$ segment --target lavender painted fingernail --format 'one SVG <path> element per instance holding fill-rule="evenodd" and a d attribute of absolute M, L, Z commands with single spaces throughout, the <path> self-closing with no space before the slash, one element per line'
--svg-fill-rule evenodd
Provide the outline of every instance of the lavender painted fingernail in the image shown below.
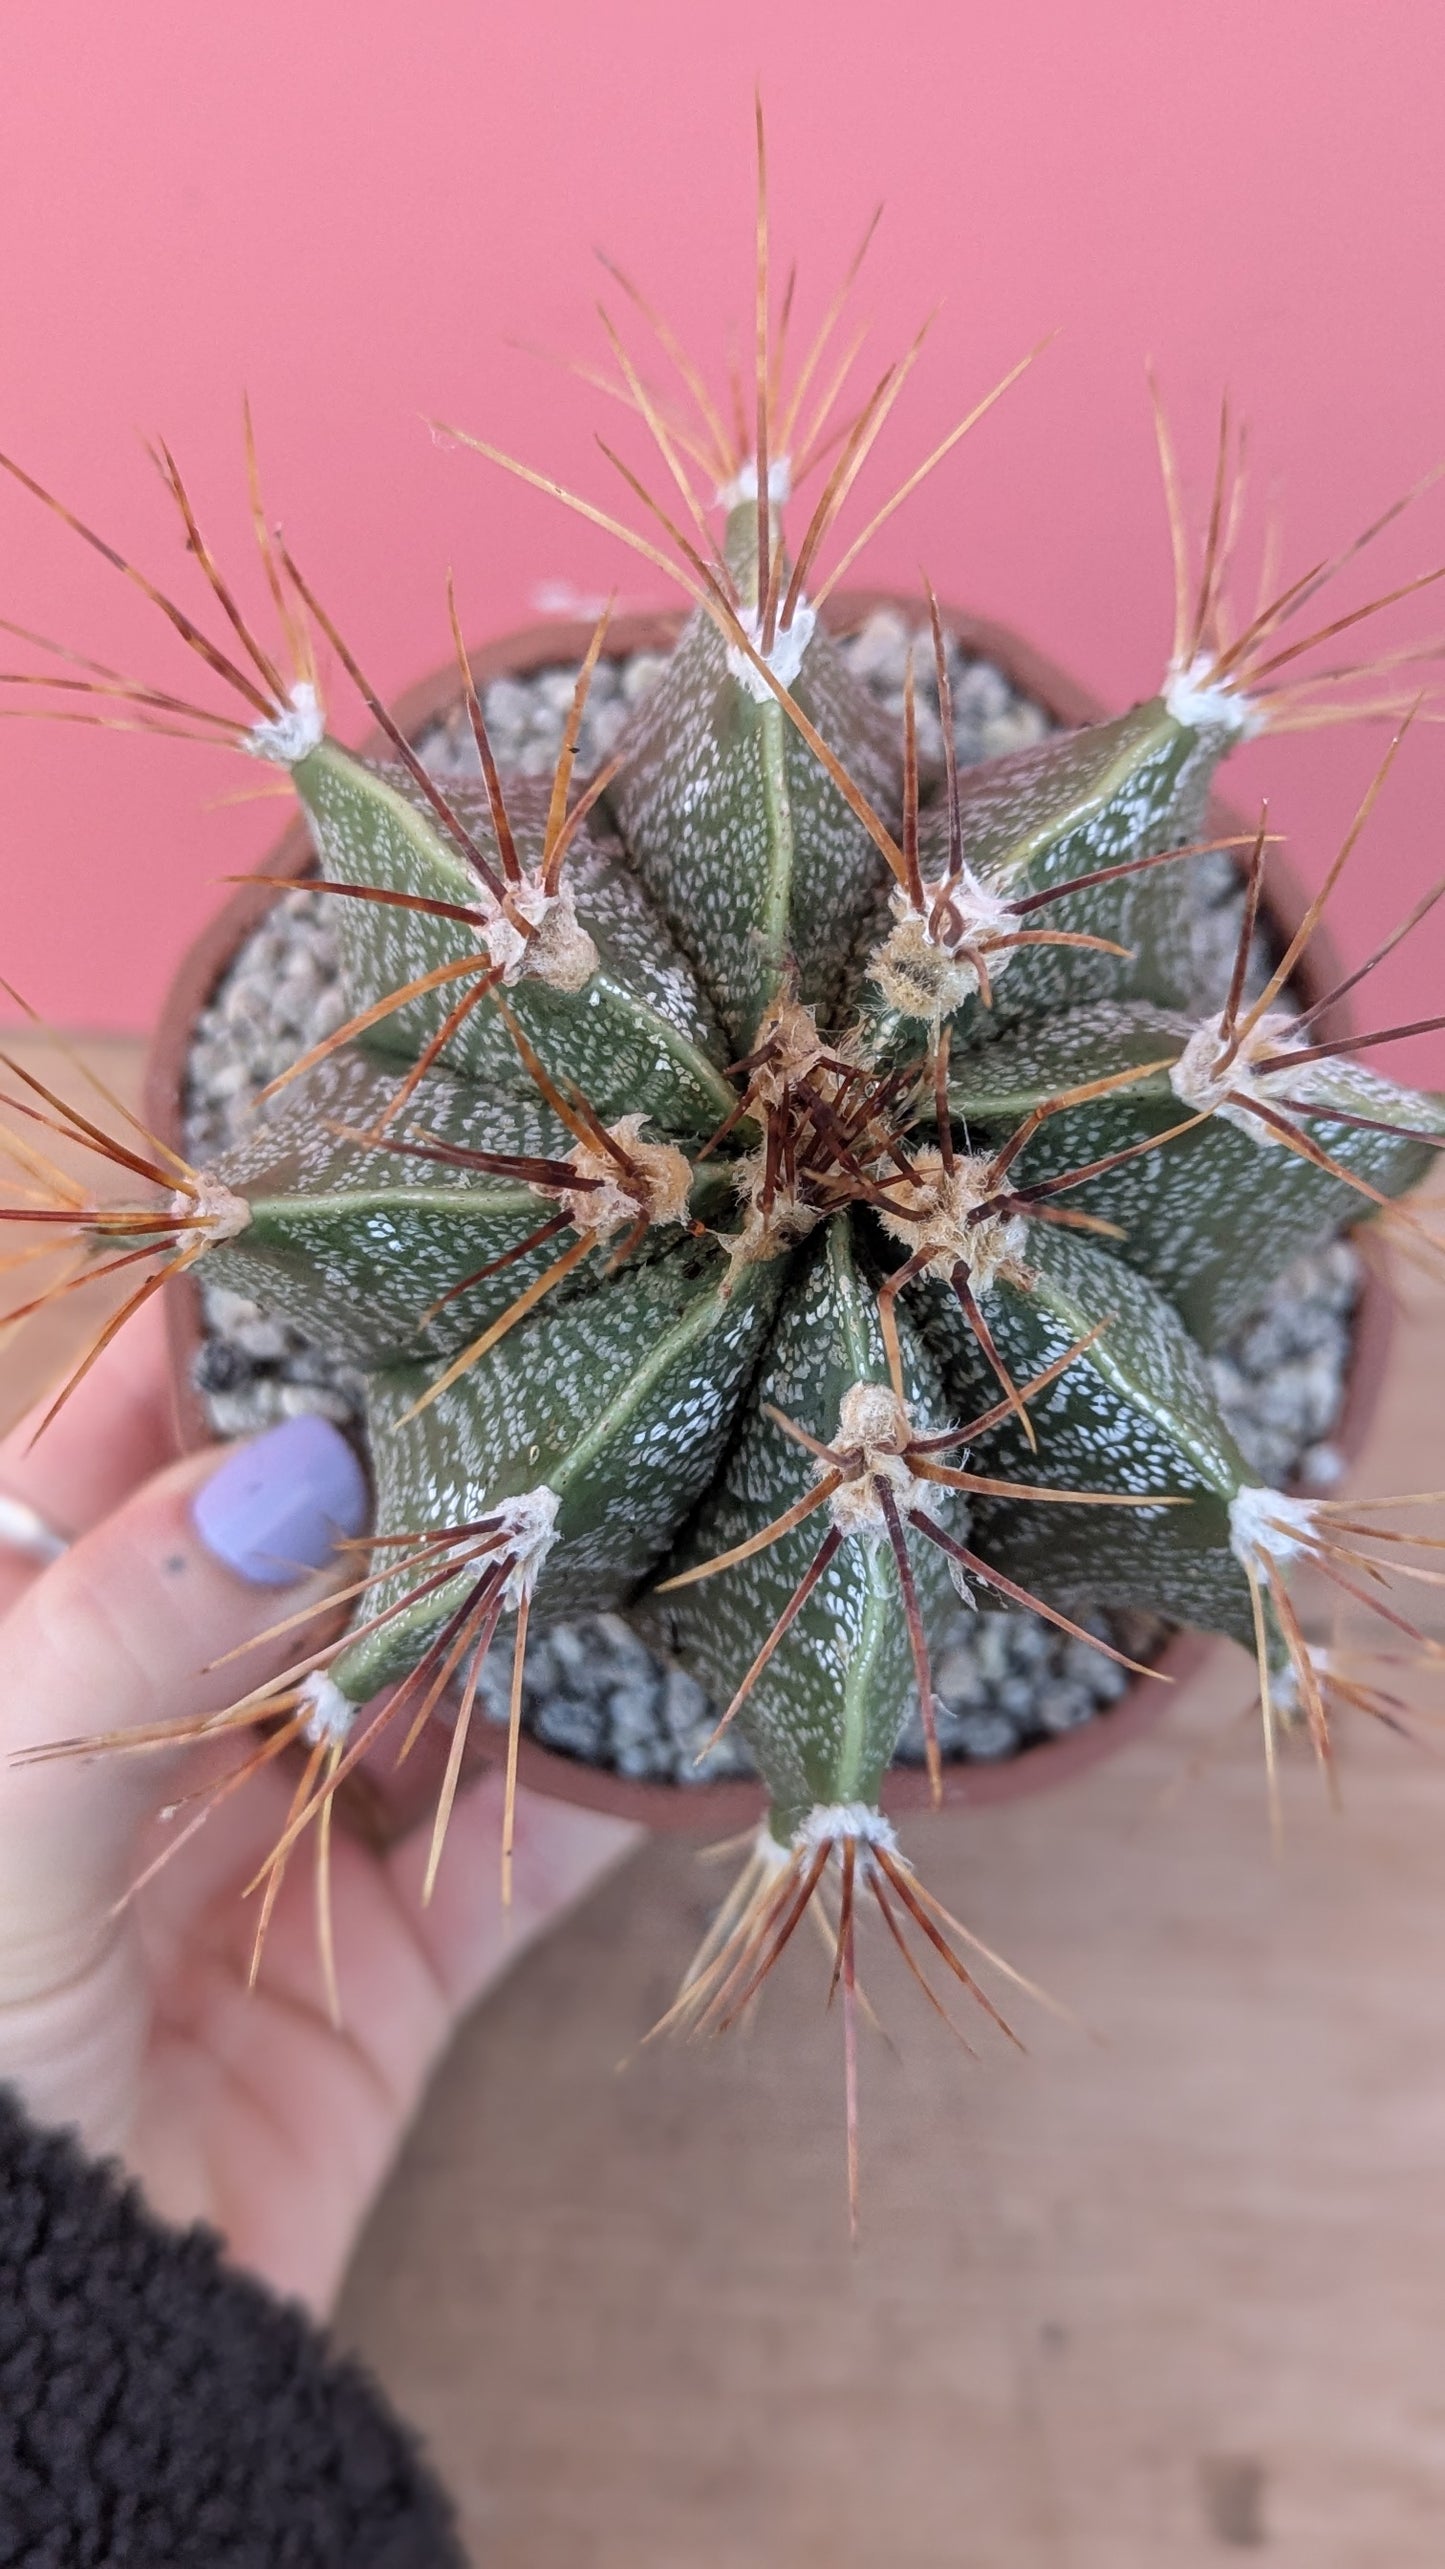
<path fill-rule="evenodd" d="M 303 1415 L 271 1429 L 229 1455 L 193 1500 L 191 1516 L 201 1540 L 214 1556 L 248 1582 L 265 1587 L 286 1587 L 330 1563 L 337 1540 L 363 1532 L 370 1512 L 366 1480 L 352 1447 L 333 1425 L 319 1415 Z"/>

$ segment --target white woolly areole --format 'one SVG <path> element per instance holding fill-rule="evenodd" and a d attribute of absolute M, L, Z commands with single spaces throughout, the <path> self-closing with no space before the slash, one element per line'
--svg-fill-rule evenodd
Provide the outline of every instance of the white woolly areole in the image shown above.
<path fill-rule="evenodd" d="M 1317 1530 L 1317 1513 L 1313 1503 L 1266 1486 L 1247 1485 L 1239 1490 L 1229 1504 L 1231 1548 L 1243 1567 L 1256 1566 L 1262 1556 L 1281 1563 L 1310 1550 Z"/>
<path fill-rule="evenodd" d="M 742 466 L 733 480 L 719 487 L 716 494 L 716 503 L 730 511 L 745 503 L 756 502 L 758 495 L 757 459 L 750 458 Z M 768 476 L 768 498 L 775 506 L 785 505 L 792 495 L 791 458 L 784 456 L 770 461 Z"/>
<path fill-rule="evenodd" d="M 1227 1050 L 1222 1013 L 1201 1022 L 1170 1071 L 1170 1084 L 1176 1096 L 1195 1111 L 1215 1114 L 1248 1134 L 1262 1148 L 1286 1148 L 1285 1140 L 1261 1116 L 1251 1114 L 1234 1100 L 1251 1097 L 1283 1113 L 1272 1093 L 1280 1085 L 1286 1094 L 1309 1095 L 1317 1063 L 1260 1074 L 1253 1065 L 1264 1059 L 1304 1048 L 1308 1039 L 1295 1019 L 1281 1012 L 1267 1011 L 1226 1064 L 1223 1058 Z"/>
<path fill-rule="evenodd" d="M 914 1181 L 891 1190 L 890 1210 L 877 1209 L 883 1230 L 912 1253 L 931 1244 L 936 1253 L 923 1272 L 947 1280 L 960 1260 L 968 1266 L 970 1287 L 977 1296 L 987 1291 L 1001 1273 L 1021 1282 L 1028 1274 L 1024 1251 L 1027 1229 L 1025 1216 L 989 1213 L 979 1220 L 972 1218 L 995 1192 L 991 1177 L 992 1161 L 985 1155 L 957 1156 L 951 1175 L 945 1170 L 940 1152 L 930 1149 L 913 1154 Z"/>
<path fill-rule="evenodd" d="M 1262 708 L 1215 676 L 1216 662 L 1211 655 L 1201 654 L 1182 668 L 1171 670 L 1161 694 L 1168 713 L 1182 726 L 1200 732 L 1222 732 L 1234 741 L 1254 737 L 1265 728 L 1266 717 Z"/>
<path fill-rule="evenodd" d="M 578 921 L 570 888 L 563 884 L 555 894 L 548 894 L 538 882 L 528 881 L 508 891 L 504 902 L 496 905 L 480 936 L 492 963 L 501 967 L 504 986 L 513 986 L 524 976 L 544 981 L 550 987 L 572 992 L 581 989 L 598 968 L 599 957 L 593 940 Z"/>
<path fill-rule="evenodd" d="M 737 619 L 753 648 L 782 687 L 790 687 L 798 675 L 815 628 L 815 609 L 804 600 L 798 601 L 790 625 L 776 632 L 771 649 L 766 653 L 761 652 L 761 615 L 753 609 L 743 609 Z M 756 703 L 767 704 L 774 701 L 773 691 L 755 664 L 737 644 L 727 644 L 726 661 L 729 672 Z"/>
<path fill-rule="evenodd" d="M 894 1854 L 899 1850 L 896 1833 L 890 1821 L 876 1808 L 857 1802 L 828 1805 L 815 1804 L 794 1832 L 792 1844 L 795 1851 L 815 1851 L 822 1846 L 848 1840 Z"/>
<path fill-rule="evenodd" d="M 251 1209 L 248 1202 L 203 1172 L 198 1174 L 189 1191 L 177 1189 L 172 1196 L 170 1210 L 173 1216 L 191 1221 L 202 1220 L 206 1224 L 212 1244 L 238 1236 L 252 1221 Z"/>
<path fill-rule="evenodd" d="M 840 1405 L 839 1424 L 832 1451 L 838 1455 L 861 1450 L 863 1461 L 859 1476 L 845 1481 L 828 1502 L 832 1524 L 844 1535 L 875 1541 L 890 1532 L 878 1484 L 886 1484 L 901 1516 L 914 1507 L 925 1506 L 934 1493 L 932 1486 L 917 1481 L 909 1469 L 902 1452 L 915 1433 L 907 1409 L 888 1384 L 861 1382 L 849 1387 Z M 819 1459 L 814 1467 L 821 1477 L 831 1468 Z"/>
<path fill-rule="evenodd" d="M 983 984 L 976 957 L 982 954 L 991 983 L 1012 963 L 1017 949 L 999 942 L 1019 926 L 1011 904 L 966 868 L 955 878 L 942 877 L 925 887 L 925 907 L 919 911 L 901 885 L 890 896 L 895 925 L 869 965 L 870 975 L 898 1013 L 935 1023 L 964 1004 Z M 935 928 L 932 919 L 947 882 L 947 898 Z"/>
<path fill-rule="evenodd" d="M 630 1183 L 600 1143 L 579 1143 L 568 1156 L 568 1163 L 579 1176 L 600 1181 L 596 1185 L 558 1191 L 560 1201 L 574 1227 L 606 1238 L 625 1225 L 631 1228 L 644 1213 L 652 1225 L 677 1224 L 687 1219 L 693 1171 L 684 1153 L 671 1143 L 644 1143 L 638 1138 L 648 1116 L 633 1112 L 607 1128 L 610 1136 L 626 1154 L 635 1173 Z"/>
<path fill-rule="evenodd" d="M 337 1745 L 347 1738 L 360 1709 L 325 1672 L 317 1671 L 304 1678 L 299 1690 L 300 1700 L 309 1707 L 301 1721 L 302 1737 L 313 1747 Z"/>
<path fill-rule="evenodd" d="M 966 864 L 956 876 L 942 875 L 933 883 L 924 882 L 925 897 L 929 915 L 941 903 L 938 937 L 950 950 L 977 944 L 985 947 L 1017 929 L 1018 919 L 1010 900 L 983 882 Z M 894 894 L 895 915 L 903 915 L 907 897 L 900 890 Z M 1006 957 L 1000 955 L 995 969 L 1002 969 Z"/>
<path fill-rule="evenodd" d="M 560 1505 L 559 1495 L 546 1485 L 539 1485 L 536 1489 L 502 1502 L 488 1512 L 491 1520 L 504 1531 L 511 1562 L 503 1592 L 505 1604 L 513 1609 L 532 1596 L 545 1561 L 555 1542 L 555 1523 Z"/>
<path fill-rule="evenodd" d="M 259 721 L 240 739 L 241 750 L 256 758 L 289 767 L 309 756 L 324 739 L 324 719 L 315 687 L 309 681 L 298 681 L 289 691 L 289 706 Z"/>
<path fill-rule="evenodd" d="M 760 1201 L 767 1175 L 765 1147 L 734 1164 L 733 1185 L 745 1216 L 737 1232 L 720 1236 L 729 1261 L 729 1281 L 749 1265 L 776 1257 L 785 1248 L 804 1240 L 825 1217 L 820 1209 L 802 1202 L 794 1192 L 778 1184 L 768 1211 L 764 1214 Z"/>

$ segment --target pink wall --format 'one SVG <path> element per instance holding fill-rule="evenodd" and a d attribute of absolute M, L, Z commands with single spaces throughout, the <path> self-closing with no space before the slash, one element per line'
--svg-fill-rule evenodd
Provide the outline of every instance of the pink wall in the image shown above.
<path fill-rule="evenodd" d="M 1442 19 L 1436 0 L 909 0 L 732 0 L 721 10 L 682 0 L 248 0 L 244 10 L 165 0 L 10 0 L 0 44 L 0 441 L 153 567 L 178 577 L 175 541 L 138 438 L 160 428 L 177 449 L 217 542 L 243 553 L 238 398 L 250 388 L 274 499 L 299 554 L 378 682 L 394 689 L 445 655 L 441 581 L 451 562 L 476 637 L 529 617 L 548 579 L 655 596 L 640 567 L 471 458 L 438 450 L 420 423 L 436 409 L 604 495 L 600 400 L 507 346 L 516 337 L 595 352 L 593 241 L 608 244 L 717 360 L 747 297 L 751 81 L 761 73 L 771 122 L 779 238 L 801 252 L 805 294 L 828 286 L 875 198 L 888 206 L 861 299 L 886 353 L 940 297 L 947 308 L 878 464 L 877 494 L 1043 329 L 1063 326 L 1048 356 L 878 542 L 869 570 L 910 582 L 924 561 L 944 594 L 1015 621 L 1112 700 L 1151 689 L 1168 639 L 1167 554 L 1140 364 L 1156 358 L 1196 485 L 1207 473 L 1214 407 L 1227 384 L 1255 428 L 1259 492 L 1282 476 L 1293 559 L 1315 558 L 1445 453 L 1445 192 L 1440 183 Z M 6 886 L 2 969 L 46 1012 L 75 1024 L 141 1026 L 222 876 L 261 854 L 282 806 L 223 801 L 261 778 L 201 749 L 9 722 L 0 731 Z M 20 492 L 0 489 L 0 611 L 149 673 L 180 673 L 185 655 Z M 1338 933 L 1356 952 L 1438 869 L 1445 736 L 1417 730 L 1336 909 Z M 1233 779 L 1251 797 L 1270 779 L 1274 814 L 1317 874 L 1380 750 L 1378 732 L 1252 747 Z M 1378 978 L 1375 1007 L 1396 1016 L 1441 1005 L 1428 934 Z M 1445 558 L 1445 485 L 1381 549 L 1391 580 Z M 1445 588 L 1404 611 L 1413 634 L 1445 627 Z"/>

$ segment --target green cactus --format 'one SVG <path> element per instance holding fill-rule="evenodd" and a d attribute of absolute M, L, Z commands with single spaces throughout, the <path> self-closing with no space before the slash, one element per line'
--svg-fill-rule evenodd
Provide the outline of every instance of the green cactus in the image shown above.
<path fill-rule="evenodd" d="M 242 1145 L 196 1172 L 137 1142 L 110 1144 L 152 1203 L 47 1214 L 143 1280 L 195 1263 L 341 1350 L 365 1376 L 376 1535 L 348 1634 L 236 1708 L 311 1744 L 310 1787 L 276 1863 L 383 1728 L 400 1738 L 461 1685 L 436 1860 L 485 1649 L 502 1627 L 583 1607 L 641 1615 L 744 1733 L 772 1801 L 769 1825 L 679 2007 L 709 2025 L 736 2017 L 824 1883 L 838 1886 L 837 1967 L 850 2000 L 858 1894 L 969 1978 L 954 1934 L 899 1856 L 879 1795 L 915 1699 L 938 1783 L 928 1650 L 956 1600 L 1022 1599 L 1071 1631 L 1088 1606 L 1129 1605 L 1258 1645 L 1266 1712 L 1289 1686 L 1323 1753 L 1331 1688 L 1290 1607 L 1286 1573 L 1302 1554 L 1336 1570 L 1347 1544 L 1328 1507 L 1256 1487 L 1219 1411 L 1203 1356 L 1295 1258 L 1413 1187 L 1445 1130 L 1445 1102 L 1386 1082 L 1291 1001 L 1298 938 L 1261 992 L 1249 979 L 1266 841 L 1240 853 L 1249 898 L 1233 977 L 1212 985 L 1192 940 L 1189 876 L 1215 771 L 1238 739 L 1299 720 L 1313 702 L 1274 676 L 1317 579 L 1287 588 L 1229 643 L 1218 504 L 1196 592 L 1182 571 L 1175 648 L 1161 693 L 1128 713 L 957 774 L 941 616 L 929 599 L 945 755 L 920 766 L 911 685 L 900 737 L 853 679 L 821 612 L 818 552 L 897 386 L 895 368 L 846 432 L 817 509 L 791 551 L 782 525 L 799 420 L 763 326 L 757 446 L 740 454 L 706 399 L 686 429 L 665 418 L 624 356 L 621 389 L 651 428 L 688 511 L 673 548 L 691 610 L 663 674 L 583 792 L 572 771 L 593 646 L 552 783 L 500 777 L 461 661 L 483 781 L 438 785 L 393 724 L 389 757 L 356 756 L 325 728 L 308 633 L 318 625 L 379 715 L 346 646 L 257 510 L 265 564 L 293 654 L 285 677 L 216 572 L 169 457 L 163 468 L 229 629 L 225 648 L 159 601 L 244 708 L 228 736 L 290 775 L 334 909 L 352 1018 L 292 1072 Z M 121 693 L 126 717 L 217 733 L 222 718 L 153 687 L 64 678 Z M 10 1105 L 40 1120 L 65 1110 L 32 1085 Z M 695 456 L 724 492 L 720 526 L 696 484 Z"/>

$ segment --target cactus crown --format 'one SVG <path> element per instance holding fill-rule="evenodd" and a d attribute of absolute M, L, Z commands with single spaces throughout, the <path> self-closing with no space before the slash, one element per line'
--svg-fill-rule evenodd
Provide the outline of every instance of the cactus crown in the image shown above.
<path fill-rule="evenodd" d="M 498 1630 L 585 1605 L 643 1614 L 745 1733 L 772 1799 L 769 1826 L 679 2005 L 686 2018 L 723 2024 L 742 2009 L 816 1893 L 834 1885 L 838 1975 L 851 1996 L 853 1915 L 865 1889 L 899 1943 L 914 1929 L 967 1980 L 955 1935 L 898 1854 L 879 1788 L 916 1695 L 937 1787 L 929 1641 L 955 1598 L 1025 1600 L 1072 1632 L 1083 1605 L 1139 1605 L 1257 1646 L 1266 1709 L 1290 1681 L 1323 1755 L 1332 1681 L 1302 1639 L 1286 1576 L 1303 1554 L 1343 1581 L 1350 1545 L 1331 1508 L 1256 1487 L 1217 1406 L 1204 1356 L 1302 1249 L 1395 1204 L 1445 1135 L 1445 1104 L 1383 1080 L 1290 987 L 1320 903 L 1273 966 L 1257 964 L 1265 833 L 1239 852 L 1248 897 L 1235 959 L 1221 982 L 1194 938 L 1191 878 L 1215 768 L 1254 731 L 1390 708 L 1389 685 L 1363 666 L 1312 691 L 1294 679 L 1328 563 L 1230 630 L 1225 589 L 1240 486 L 1226 426 L 1202 563 L 1191 568 L 1167 434 L 1160 437 L 1176 539 L 1179 611 L 1166 680 L 1148 703 L 961 775 L 955 764 L 943 616 L 927 598 L 943 748 L 922 757 L 911 677 L 900 734 L 852 679 L 821 610 L 864 535 L 820 574 L 840 508 L 917 354 L 917 342 L 841 432 L 830 320 L 784 390 L 761 221 L 755 415 L 735 434 L 684 357 L 685 416 L 662 405 L 613 330 L 618 390 L 650 430 L 674 496 L 644 501 L 650 531 L 618 530 L 680 582 L 690 609 L 668 662 L 604 766 L 579 788 L 575 752 L 600 623 L 550 783 L 500 775 L 451 611 L 481 781 L 439 783 L 388 715 L 256 500 L 256 527 L 286 664 L 264 647 L 212 559 L 170 455 L 160 465 L 227 632 L 223 645 L 126 565 L 240 710 L 226 715 L 69 658 L 50 683 L 104 716 L 221 739 L 288 772 L 336 919 L 352 1016 L 289 1074 L 243 1144 L 200 1172 L 132 1131 L 113 1138 L 29 1080 L 11 1098 L 23 1220 L 58 1225 L 147 1292 L 194 1261 L 343 1350 L 365 1371 L 376 1515 L 345 1635 L 236 1708 L 308 1748 L 308 1781 L 275 1867 L 380 1730 L 414 1731 L 460 1683 L 437 1854 L 486 1645 Z M 80 1127 L 145 1197 L 109 1207 L 49 1196 L 40 1127 Z M 319 629 L 383 726 L 388 754 L 356 756 L 325 726 L 310 635 Z M 822 492 L 790 546 L 783 528 L 793 485 L 817 469 Z"/>

